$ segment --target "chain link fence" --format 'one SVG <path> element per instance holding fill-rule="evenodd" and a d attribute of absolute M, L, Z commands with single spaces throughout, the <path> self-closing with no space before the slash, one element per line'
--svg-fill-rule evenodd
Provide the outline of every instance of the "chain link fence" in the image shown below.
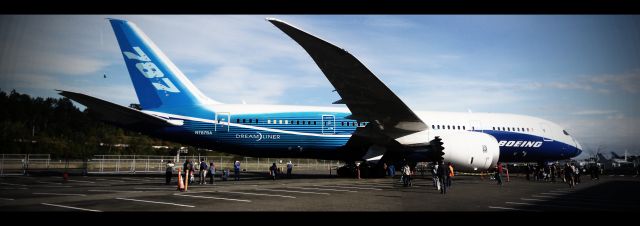
<path fill-rule="evenodd" d="M 214 163 L 216 170 L 233 169 L 235 161 L 240 161 L 242 171 L 251 172 L 267 172 L 274 162 L 282 172 L 286 171 L 287 164 L 290 160 L 294 166 L 294 172 L 325 172 L 331 174 L 337 167 L 342 166 L 344 162 L 333 160 L 299 159 L 287 158 L 263 158 L 243 157 L 221 156 L 200 156 L 196 155 L 178 156 L 127 155 L 95 155 L 89 159 L 85 160 L 52 160 L 49 154 L 2 154 L 0 161 L 0 176 L 5 175 L 24 175 L 30 170 L 50 170 L 73 169 L 82 169 L 85 173 L 100 174 L 117 174 L 121 173 L 125 174 L 138 173 L 165 174 L 167 161 L 171 161 L 175 163 L 175 170 L 182 169 L 184 163 L 188 158 L 194 165 L 194 167 L 199 167 L 200 159 L 204 159 L 208 165 L 212 162 Z"/>

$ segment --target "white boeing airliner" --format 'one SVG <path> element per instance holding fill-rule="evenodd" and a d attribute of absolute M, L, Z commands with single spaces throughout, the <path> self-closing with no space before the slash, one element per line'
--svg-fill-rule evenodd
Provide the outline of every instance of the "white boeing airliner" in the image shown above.
<path fill-rule="evenodd" d="M 341 97 L 335 104 L 344 104 L 347 108 L 302 106 L 225 104 L 210 99 L 200 92 L 187 78 L 136 25 L 128 21 L 117 19 L 109 19 L 115 34 L 141 106 L 141 110 L 125 107 L 80 93 L 60 90 L 60 94 L 86 106 L 102 120 L 124 128 L 142 132 L 159 138 L 210 149 L 247 156 L 331 159 L 350 162 L 365 160 L 390 163 L 405 160 L 411 163 L 438 160 L 440 137 L 444 150 L 444 161 L 453 163 L 457 170 L 485 170 L 495 166 L 497 162 L 540 162 L 566 159 L 580 155 L 581 149 L 579 143 L 562 128 L 553 122 L 529 116 L 509 114 L 481 113 L 429 112 L 412 111 L 381 81 L 359 61 L 345 50 L 277 19 L 266 19 L 304 48 L 316 63 Z"/>

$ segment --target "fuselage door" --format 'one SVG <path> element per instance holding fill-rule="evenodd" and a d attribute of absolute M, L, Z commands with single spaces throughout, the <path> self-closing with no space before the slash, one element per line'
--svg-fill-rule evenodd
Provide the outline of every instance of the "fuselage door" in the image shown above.
<path fill-rule="evenodd" d="M 547 125 L 547 124 L 544 123 L 540 123 L 541 131 L 541 135 L 543 139 L 543 141 L 553 141 L 553 139 L 551 139 L 551 134 L 552 134 Z"/>
<path fill-rule="evenodd" d="M 471 120 L 470 122 L 470 126 L 469 130 L 474 131 L 483 132 L 481 125 L 481 122 L 478 120 Z"/>
<path fill-rule="evenodd" d="M 322 134 L 335 134 L 335 116 L 333 115 L 322 115 Z"/>
<path fill-rule="evenodd" d="M 229 132 L 230 113 L 228 112 L 217 112 L 215 118 L 216 122 L 215 131 L 218 132 Z"/>

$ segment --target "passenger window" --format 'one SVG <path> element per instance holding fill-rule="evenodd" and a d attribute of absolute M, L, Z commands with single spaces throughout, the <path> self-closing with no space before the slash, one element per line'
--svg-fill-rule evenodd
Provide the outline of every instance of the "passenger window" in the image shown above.
<path fill-rule="evenodd" d="M 281 120 L 279 120 L 279 124 L 282 124 L 284 122 Z"/>
<path fill-rule="evenodd" d="M 316 125 L 316 121 L 312 121 L 314 122 L 314 125 Z"/>
<path fill-rule="evenodd" d="M 252 123 L 253 120 L 251 119 L 249 119 L 249 123 Z"/>
<path fill-rule="evenodd" d="M 300 123 L 301 122 L 297 120 L 296 123 L 297 124 L 299 125 Z"/>
<path fill-rule="evenodd" d="M 440 125 L 437 125 L 437 129 L 440 129 Z"/>
<path fill-rule="evenodd" d="M 284 122 L 285 124 L 289 124 L 289 120 L 285 120 Z"/>
<path fill-rule="evenodd" d="M 256 118 L 255 123 L 258 124 L 258 119 L 257 120 Z"/>
<path fill-rule="evenodd" d="M 449 125 L 447 125 L 447 129 L 451 130 L 449 129 L 451 129 Z"/>
<path fill-rule="evenodd" d="M 435 125 L 432 125 L 432 129 L 435 129 Z"/>
<path fill-rule="evenodd" d="M 302 121 L 302 124 L 305 125 L 305 121 Z"/>
<path fill-rule="evenodd" d="M 235 120 L 238 121 L 235 123 L 239 123 L 240 119 Z"/>
<path fill-rule="evenodd" d="M 461 129 L 460 126 L 457 126 L 457 129 L 460 130 Z"/>
<path fill-rule="evenodd" d="M 344 122 L 341 122 L 341 126 L 344 126 Z"/>
<path fill-rule="evenodd" d="M 466 128 L 467 127 L 463 126 L 463 130 L 466 130 Z"/>
<path fill-rule="evenodd" d="M 270 119 L 267 121 L 269 125 L 270 123 L 271 125 L 271 120 Z"/>
<path fill-rule="evenodd" d="M 245 123 L 246 121 L 246 119 L 242 119 L 242 123 Z"/>

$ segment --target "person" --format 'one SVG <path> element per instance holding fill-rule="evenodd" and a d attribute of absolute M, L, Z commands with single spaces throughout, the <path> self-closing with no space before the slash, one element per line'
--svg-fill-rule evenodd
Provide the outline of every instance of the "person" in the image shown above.
<path fill-rule="evenodd" d="M 235 180 L 238 181 L 240 180 L 240 165 L 241 165 L 240 161 L 236 160 L 234 164 Z"/>
<path fill-rule="evenodd" d="M 499 167 L 496 166 L 495 178 L 497 182 L 497 186 L 498 185 L 502 186 L 502 181 L 500 172 Z"/>
<path fill-rule="evenodd" d="M 287 176 L 288 178 L 292 178 L 292 171 L 293 165 L 291 161 L 290 160 L 287 164 Z"/>
<path fill-rule="evenodd" d="M 223 181 L 227 181 L 228 179 L 229 173 L 229 169 L 227 168 L 228 169 L 224 169 L 222 173 L 222 179 Z"/>
<path fill-rule="evenodd" d="M 572 166 L 574 170 L 574 182 L 575 184 L 579 184 L 580 182 L 580 168 L 579 166 L 575 166 L 574 162 L 573 164 L 572 162 Z"/>
<path fill-rule="evenodd" d="M 392 164 L 389 166 L 390 176 L 393 178 L 394 177 L 396 172 L 395 166 L 396 165 Z"/>
<path fill-rule="evenodd" d="M 447 187 L 449 187 L 450 189 L 452 182 L 452 177 L 454 177 L 454 173 L 453 166 L 451 162 L 449 162 L 448 165 L 449 171 L 447 179 Z"/>
<path fill-rule="evenodd" d="M 573 171 L 569 163 L 566 163 L 564 169 L 564 174 L 566 182 L 568 183 L 570 188 L 574 188 Z"/>
<path fill-rule="evenodd" d="M 211 161 L 209 165 L 209 173 L 208 173 L 210 176 L 210 183 L 213 184 L 215 180 L 215 166 L 213 161 Z"/>
<path fill-rule="evenodd" d="M 529 181 L 530 181 L 531 167 L 528 163 L 525 169 L 526 176 L 526 180 Z"/>
<path fill-rule="evenodd" d="M 204 159 L 205 158 L 201 158 L 200 166 L 199 171 L 199 176 L 200 180 L 199 183 L 202 184 L 206 184 L 206 175 L 208 171 L 208 166 Z"/>
<path fill-rule="evenodd" d="M 193 165 L 189 159 L 186 159 L 184 165 L 183 163 L 184 177 L 185 182 L 192 182 L 190 174 L 191 175 L 193 172 Z"/>
<path fill-rule="evenodd" d="M 550 171 L 551 175 L 551 179 L 552 183 L 555 183 L 556 182 L 557 168 L 555 163 L 551 165 L 551 169 Z"/>
<path fill-rule="evenodd" d="M 174 165 L 171 160 L 169 160 L 166 165 L 166 171 L 165 175 L 166 181 L 166 185 L 169 185 L 170 183 L 173 171 Z"/>
<path fill-rule="evenodd" d="M 599 164 L 598 166 L 596 163 L 595 168 L 595 179 L 598 180 L 599 180 L 600 170 Z"/>
<path fill-rule="evenodd" d="M 270 168 L 270 175 L 271 175 L 273 180 L 277 179 L 276 178 L 277 170 L 277 168 L 275 161 Z"/>
<path fill-rule="evenodd" d="M 383 168 L 386 173 L 387 176 L 389 176 L 389 172 L 388 167 L 386 163 L 383 163 Z"/>
<path fill-rule="evenodd" d="M 360 162 L 356 163 L 356 168 L 355 166 L 356 173 L 356 177 L 357 179 L 361 179 L 360 176 L 360 163 L 358 163 Z"/>
<path fill-rule="evenodd" d="M 449 174 L 448 171 L 448 167 L 444 165 L 444 162 L 442 161 L 441 160 L 438 164 L 438 169 L 437 173 L 439 180 L 440 186 L 440 190 L 441 194 L 446 194 L 447 187 L 446 184 L 447 178 Z"/>
<path fill-rule="evenodd" d="M 404 187 L 408 187 L 410 183 L 411 179 L 410 177 L 411 173 L 411 170 L 409 165 L 405 163 L 401 171 L 402 171 L 402 177 L 403 185 Z"/>
<path fill-rule="evenodd" d="M 439 190 L 440 190 L 439 178 L 438 177 L 437 170 L 438 172 L 438 167 L 437 163 L 434 162 L 433 166 L 432 164 L 432 178 L 434 187 L 438 188 L 436 189 Z"/>

